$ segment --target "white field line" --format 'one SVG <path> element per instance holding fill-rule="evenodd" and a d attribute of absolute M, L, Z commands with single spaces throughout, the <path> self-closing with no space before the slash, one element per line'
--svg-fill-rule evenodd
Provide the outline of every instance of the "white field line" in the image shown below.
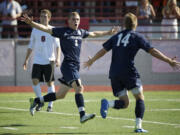
<path fill-rule="evenodd" d="M 171 123 L 159 122 L 153 121 L 149 121 L 143 120 L 144 123 L 155 124 L 162 125 L 166 125 L 171 126 L 180 127 L 180 124 Z M 79 118 L 79 115 L 77 114 L 68 113 L 54 112 L 49 113 L 49 112 L 44 111 L 40 111 L 41 113 L 54 114 L 62 115 L 69 116 L 78 116 Z M 133 119 L 126 118 L 116 117 L 107 117 L 107 119 L 119 120 L 134 121 L 136 120 Z M 24 111 L 30 111 L 27 109 L 22 109 L 16 108 L 4 107 L 0 107 L 0 109 L 9 110 Z M 95 117 L 101 118 L 101 116 L 97 116 Z"/>
<path fill-rule="evenodd" d="M 178 109 L 156 109 L 146 110 L 149 111 L 180 111 L 179 107 Z"/>
<path fill-rule="evenodd" d="M 80 127 L 61 127 L 59 128 L 70 129 L 78 129 Z"/>
<path fill-rule="evenodd" d="M 163 101 L 168 102 L 180 102 L 180 99 L 145 99 L 145 102 L 160 102 L 158 101 L 165 102 Z M 27 100 L 0 100 L 0 103 L 4 103 L 11 102 L 9 103 L 14 102 L 18 102 L 16 103 L 20 102 L 20 103 L 24 102 L 28 102 L 28 98 Z M 74 100 L 68 100 L 62 99 L 64 100 L 56 100 L 56 102 L 74 102 Z M 94 99 L 95 100 L 91 99 L 93 100 L 85 100 L 86 103 L 91 102 L 99 102 L 102 100 L 98 99 L 100 100 Z M 130 99 L 130 102 L 135 102 L 135 100 L 134 99 Z"/>
<path fill-rule="evenodd" d="M 19 130 L 17 128 L 7 127 L 3 127 L 4 129 L 11 130 Z"/>

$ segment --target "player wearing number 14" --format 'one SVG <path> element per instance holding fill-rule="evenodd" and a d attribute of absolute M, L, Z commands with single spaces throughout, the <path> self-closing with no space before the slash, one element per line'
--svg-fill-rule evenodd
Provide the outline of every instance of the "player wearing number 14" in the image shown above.
<path fill-rule="evenodd" d="M 117 100 L 113 100 L 109 101 L 106 99 L 102 99 L 101 102 L 101 106 L 100 111 L 102 118 L 106 118 L 107 116 L 108 108 L 120 109 L 124 109 L 128 107 L 129 103 L 128 92 L 129 89 L 131 91 L 136 100 L 135 115 L 136 115 L 135 126 L 135 132 L 139 133 L 143 132 L 144 133 L 149 131 L 143 129 L 142 126 L 142 121 L 144 114 L 145 108 L 143 90 L 142 84 L 140 78 L 140 76 L 136 69 L 134 65 L 134 59 L 138 51 L 138 50 L 142 49 L 153 56 L 167 63 L 174 68 L 179 68 L 180 66 L 180 62 L 177 62 L 174 57 L 172 59 L 166 56 L 159 51 L 153 47 L 151 45 L 142 35 L 136 32 L 135 31 L 135 30 L 137 26 L 137 18 L 134 14 L 130 13 L 129 13 L 125 15 L 124 20 L 124 24 L 125 30 L 122 31 L 118 33 L 112 37 L 106 42 L 103 44 L 103 48 L 95 54 L 95 56 L 91 58 L 86 62 L 84 64 L 85 67 L 90 67 L 96 60 L 100 58 L 104 55 L 109 51 L 112 50 L 112 60 L 109 73 L 109 77 L 111 81 L 111 84 L 114 96 L 118 98 Z"/>

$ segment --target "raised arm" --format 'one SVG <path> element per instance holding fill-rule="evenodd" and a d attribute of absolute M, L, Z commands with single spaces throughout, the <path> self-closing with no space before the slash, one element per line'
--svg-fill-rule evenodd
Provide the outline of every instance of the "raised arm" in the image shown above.
<path fill-rule="evenodd" d="M 51 34 L 52 34 L 52 28 L 46 26 L 35 22 L 34 23 L 33 18 L 31 18 L 26 14 L 25 14 L 21 17 L 21 21 L 25 22 L 25 23 L 30 25 L 35 28 L 48 33 Z"/>
<path fill-rule="evenodd" d="M 108 52 L 103 48 L 104 49 L 102 49 L 95 54 L 91 59 L 89 56 L 89 60 L 86 62 L 84 62 L 84 68 L 88 67 L 88 70 L 90 66 L 97 60 L 103 56 Z"/>
<path fill-rule="evenodd" d="M 89 32 L 89 36 L 87 37 L 100 37 L 108 35 L 116 34 L 119 30 L 119 26 L 115 26 L 117 27 L 113 27 L 111 30 L 107 31 L 97 31 Z"/>
<path fill-rule="evenodd" d="M 172 68 L 176 69 L 180 68 L 180 62 L 176 61 L 175 58 L 177 57 L 171 58 L 170 58 L 165 55 L 158 50 L 154 48 L 153 48 L 151 49 L 150 49 L 149 53 L 153 56 L 160 60 L 161 60 L 169 64 Z"/>

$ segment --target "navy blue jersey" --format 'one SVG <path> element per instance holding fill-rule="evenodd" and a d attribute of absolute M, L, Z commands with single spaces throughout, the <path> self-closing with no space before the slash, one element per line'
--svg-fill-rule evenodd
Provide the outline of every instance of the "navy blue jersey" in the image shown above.
<path fill-rule="evenodd" d="M 147 52 L 152 48 L 150 44 L 142 35 L 131 30 L 123 30 L 112 37 L 106 42 L 103 45 L 104 49 L 107 51 L 111 50 L 112 48 L 112 58 L 109 75 L 110 78 L 123 76 L 126 77 L 134 77 L 138 78 L 140 77 L 134 65 L 134 59 L 139 49 L 142 49 L 146 51 Z"/>
<path fill-rule="evenodd" d="M 64 62 L 67 61 L 69 62 L 80 63 L 80 55 L 82 40 L 82 38 L 86 38 L 89 34 L 89 32 L 83 29 L 74 30 L 68 27 L 63 27 L 59 28 L 53 28 L 52 31 L 52 36 L 54 36 L 60 38 L 60 41 L 61 49 L 64 55 Z"/>

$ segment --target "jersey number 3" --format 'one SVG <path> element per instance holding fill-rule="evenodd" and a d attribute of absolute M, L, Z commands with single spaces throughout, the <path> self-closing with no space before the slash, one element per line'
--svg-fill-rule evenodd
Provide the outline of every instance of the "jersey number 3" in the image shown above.
<path fill-rule="evenodd" d="M 120 35 L 118 35 L 118 41 L 117 41 L 117 46 L 120 46 L 121 43 L 125 47 L 127 46 L 128 43 L 129 43 L 129 38 L 130 38 L 131 34 L 129 33 L 123 37 L 123 34 L 121 33 Z M 123 38 L 122 37 L 123 37 Z"/>
<path fill-rule="evenodd" d="M 45 42 L 46 38 L 45 36 L 41 36 L 41 42 Z"/>

